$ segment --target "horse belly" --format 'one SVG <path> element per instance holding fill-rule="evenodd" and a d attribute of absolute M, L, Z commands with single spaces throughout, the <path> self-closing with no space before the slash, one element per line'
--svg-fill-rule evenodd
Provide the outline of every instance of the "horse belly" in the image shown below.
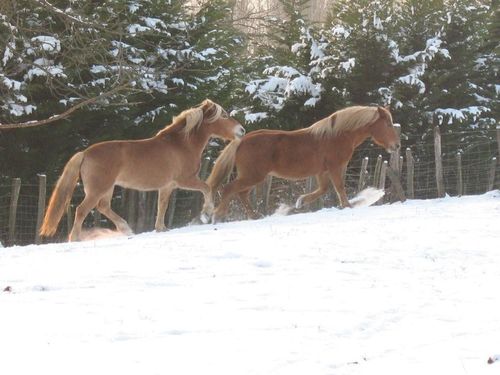
<path fill-rule="evenodd" d="M 300 155 L 292 154 L 282 155 L 282 156 L 276 160 L 270 174 L 274 176 L 291 180 L 298 180 L 306 178 L 310 176 L 319 174 L 322 171 L 321 164 L 316 157 L 300 157 Z"/>
<path fill-rule="evenodd" d="M 128 166 L 121 170 L 117 178 L 116 184 L 123 187 L 144 191 L 157 190 L 165 186 L 172 179 L 166 168 L 164 169 L 136 166 L 135 168 Z"/>

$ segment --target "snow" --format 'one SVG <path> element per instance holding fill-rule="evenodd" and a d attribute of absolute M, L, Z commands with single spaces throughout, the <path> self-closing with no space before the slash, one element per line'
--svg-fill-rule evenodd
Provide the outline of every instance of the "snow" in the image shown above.
<path fill-rule="evenodd" d="M 419 74 L 414 73 L 410 73 L 410 74 L 400 77 L 395 81 L 400 82 L 411 86 L 415 86 L 418 87 L 419 93 L 420 94 L 424 94 L 426 90 L 425 83 L 417 77 L 419 77 Z"/>
<path fill-rule="evenodd" d="M 37 77 L 49 76 L 66 78 L 67 77 L 64 73 L 63 66 L 60 64 L 54 65 L 54 61 L 47 59 L 43 58 L 39 58 L 34 61 L 34 66 L 30 69 L 28 71 L 25 76 L 26 79 L 31 80 Z"/>
<path fill-rule="evenodd" d="M 440 121 L 440 125 L 442 123 L 444 116 L 448 116 L 448 124 L 452 124 L 454 119 L 460 122 L 466 120 L 468 116 L 471 116 L 474 120 L 484 112 L 489 112 L 489 108 L 481 106 L 470 106 L 465 108 L 460 109 L 448 108 L 437 108 L 434 112 L 438 114 Z"/>
<path fill-rule="evenodd" d="M 138 24 L 132 24 L 126 27 L 129 34 L 134 35 L 138 33 L 149 31 L 152 29 L 150 27 L 146 27 L 142 25 Z"/>
<path fill-rule="evenodd" d="M 268 117 L 268 114 L 265 112 L 259 112 L 255 113 L 246 113 L 245 116 L 245 122 L 248 123 L 252 123 L 260 121 Z"/>
<path fill-rule="evenodd" d="M 105 66 L 101 65 L 92 65 L 90 72 L 94 74 L 106 73 L 108 70 Z"/>
<path fill-rule="evenodd" d="M 477 375 L 498 373 L 500 363 L 487 364 L 499 351 L 500 318 L 498 314 L 500 273 L 498 217 L 500 213 L 500 191 L 495 191 L 481 196 L 418 201 L 345 210 L 325 209 L 315 213 L 269 217 L 262 220 L 180 228 L 166 233 L 147 233 L 130 238 L 118 237 L 78 243 L 5 248 L 0 251 L 0 350 L 2 354 L 2 371 L 10 375 L 50 372 L 54 375 L 102 373 L 117 374 L 332 374 L 473 374 Z"/>
<path fill-rule="evenodd" d="M 61 50 L 61 45 L 60 40 L 52 36 L 48 36 L 42 35 L 31 38 L 31 42 L 40 47 L 43 51 L 51 53 L 60 52 Z"/>
<path fill-rule="evenodd" d="M 2 61 L 3 66 L 5 67 L 8 62 L 14 55 L 13 51 L 15 50 L 15 43 L 13 42 L 8 42 L 6 45 L 3 58 Z"/>
<path fill-rule="evenodd" d="M 208 48 L 203 50 L 199 53 L 203 56 L 208 56 L 217 54 L 217 50 L 213 48 Z"/>
<path fill-rule="evenodd" d="M 336 36 L 341 36 L 345 39 L 347 39 L 351 33 L 351 31 L 347 30 L 344 26 L 338 25 L 337 25 L 332 28 L 332 34 Z"/>
<path fill-rule="evenodd" d="M 310 98 L 304 102 L 304 106 L 307 107 L 313 107 L 317 104 L 316 103 L 321 99 L 317 97 L 312 97 Z"/>
<path fill-rule="evenodd" d="M 350 72 L 355 65 L 356 61 L 355 62 L 355 58 L 350 58 L 346 61 L 342 62 L 339 64 L 339 68 L 343 69 L 346 72 Z"/>
<path fill-rule="evenodd" d="M 166 25 L 161 19 L 148 17 L 141 17 L 141 18 L 148 27 L 154 29 L 158 31 L 159 30 L 159 26 L 164 29 L 168 29 Z"/>
<path fill-rule="evenodd" d="M 32 105 L 21 105 L 7 100 L 6 103 L 8 106 L 8 110 L 10 114 L 17 117 L 31 114 L 35 111 L 36 111 L 37 107 Z"/>
<path fill-rule="evenodd" d="M 8 88 L 13 90 L 14 91 L 18 91 L 21 89 L 22 83 L 22 82 L 11 79 L 10 79 L 7 77 L 3 76 L 2 79 L 3 84 Z"/>

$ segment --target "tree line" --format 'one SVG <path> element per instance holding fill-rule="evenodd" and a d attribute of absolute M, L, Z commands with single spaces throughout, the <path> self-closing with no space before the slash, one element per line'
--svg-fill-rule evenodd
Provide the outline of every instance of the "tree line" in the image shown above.
<path fill-rule="evenodd" d="M 30 179 L 40 172 L 46 172 L 50 181 L 55 179 L 70 155 L 100 140 L 146 138 L 169 123 L 173 116 L 209 97 L 226 108 L 250 130 L 261 128 L 295 129 L 308 126 L 318 119 L 349 105 L 390 105 L 394 119 L 402 125 L 403 142 L 409 145 L 432 136 L 433 126 L 441 125 L 442 131 L 457 134 L 455 148 L 490 136 L 488 130 L 496 127 L 499 120 L 500 12 L 497 0 L 411 0 L 393 1 L 341 0 L 326 2 L 322 23 L 307 18 L 316 2 L 304 0 L 280 0 L 277 10 L 256 15 L 241 13 L 242 1 L 208 0 L 198 3 L 173 0 L 93 0 L 83 1 L 55 0 L 5 0 L 0 3 L 0 178 L 19 177 Z"/>

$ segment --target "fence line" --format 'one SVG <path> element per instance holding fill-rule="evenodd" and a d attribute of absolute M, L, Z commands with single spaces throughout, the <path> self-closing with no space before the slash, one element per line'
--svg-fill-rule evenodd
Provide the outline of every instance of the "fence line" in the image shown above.
<path fill-rule="evenodd" d="M 500 150 L 500 128 L 493 134 L 479 137 L 478 141 L 453 150 L 446 141 L 449 134 L 441 134 L 439 127 L 434 127 L 432 142 L 426 141 L 416 142 L 405 150 L 404 155 L 393 155 L 388 159 L 377 153 L 381 150 L 371 145 L 361 146 L 354 155 L 345 174 L 346 189 L 350 197 L 367 186 L 375 186 L 386 190 L 386 196 L 381 203 L 416 198 L 430 198 L 448 195 L 479 194 L 499 187 L 499 164 L 496 155 Z M 36 183 L 25 183 L 15 177 L 10 185 L 0 185 L 0 241 L 5 245 L 40 243 L 44 242 L 38 235 L 46 203 L 46 193 L 52 190 L 53 186 L 47 187 L 46 176 L 38 174 Z M 136 233 L 153 230 L 156 214 L 157 192 L 140 192 L 116 187 L 112 202 L 113 209 L 121 216 L 125 218 Z M 264 183 L 256 187 L 251 195 L 254 206 L 261 215 L 269 215 L 282 203 L 293 205 L 298 196 L 316 189 L 315 177 L 300 181 L 289 181 L 269 176 Z M 171 228 L 186 225 L 196 220 L 203 202 L 201 193 L 178 190 L 172 194 L 166 217 L 167 226 Z M 74 210 L 83 197 L 82 187 L 78 183 L 65 219 L 61 221 L 57 236 L 50 241 L 65 241 L 72 225 Z M 338 204 L 336 195 L 331 188 L 326 195 L 305 209 L 313 210 Z M 111 226 L 110 222 L 94 209 L 84 222 L 84 226 Z M 245 218 L 244 212 L 237 202 L 232 201 L 230 220 Z M 200 177 L 206 180 L 212 161 L 206 158 L 202 162 Z M 474 132 L 460 132 L 464 140 Z"/>

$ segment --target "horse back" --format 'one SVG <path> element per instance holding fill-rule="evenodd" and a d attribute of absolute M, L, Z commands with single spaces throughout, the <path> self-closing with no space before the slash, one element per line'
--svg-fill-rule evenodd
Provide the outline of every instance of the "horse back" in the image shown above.
<path fill-rule="evenodd" d="M 108 141 L 95 144 L 85 150 L 85 158 L 82 167 L 82 178 L 106 180 L 108 184 L 112 183 L 120 186 L 142 190 L 157 190 L 166 184 L 175 175 L 175 165 L 179 164 L 176 155 L 173 151 L 173 147 L 168 147 L 151 138 L 143 140 L 121 141 Z"/>
<path fill-rule="evenodd" d="M 280 177 L 291 179 L 301 179 L 321 172 L 324 167 L 324 156 L 323 147 L 315 137 L 302 130 L 292 131 L 270 130 L 261 130 L 250 133 L 244 137 L 236 155 L 236 163 L 239 173 L 245 173 L 245 170 L 261 174 L 271 174 Z"/>

